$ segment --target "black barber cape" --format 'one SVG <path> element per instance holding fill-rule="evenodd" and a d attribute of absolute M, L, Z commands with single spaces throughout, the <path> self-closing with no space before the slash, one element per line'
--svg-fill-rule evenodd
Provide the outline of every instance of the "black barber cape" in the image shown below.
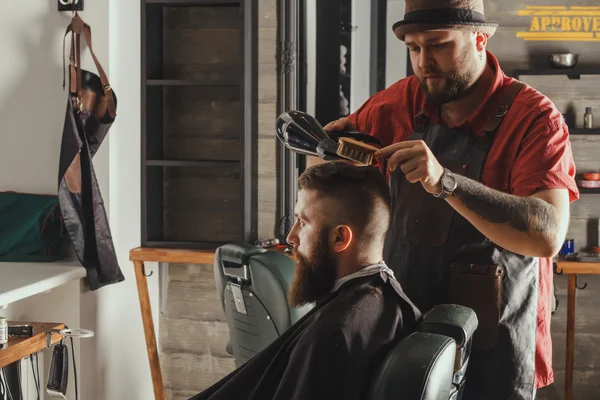
<path fill-rule="evenodd" d="M 237 399 L 244 400 L 301 400 L 337 399 L 344 400 L 365 399 L 370 382 L 386 354 L 396 342 L 414 331 L 421 314 L 403 293 L 398 282 L 381 270 L 372 275 L 353 279 L 346 282 L 336 291 L 320 302 L 307 314 L 261 352 L 208 389 L 190 399 L 231 400 Z"/>

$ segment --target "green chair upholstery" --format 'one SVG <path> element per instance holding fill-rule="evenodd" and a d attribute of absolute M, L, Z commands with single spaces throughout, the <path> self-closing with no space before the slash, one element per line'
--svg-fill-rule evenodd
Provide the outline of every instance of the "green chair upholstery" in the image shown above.
<path fill-rule="evenodd" d="M 230 333 L 228 352 L 233 355 L 238 367 L 247 361 L 271 343 L 286 330 L 308 312 L 313 306 L 298 308 L 290 307 L 287 299 L 294 272 L 294 260 L 278 251 L 268 250 L 242 243 L 233 243 L 221 246 L 215 251 L 214 268 L 215 283 L 227 320 Z"/>

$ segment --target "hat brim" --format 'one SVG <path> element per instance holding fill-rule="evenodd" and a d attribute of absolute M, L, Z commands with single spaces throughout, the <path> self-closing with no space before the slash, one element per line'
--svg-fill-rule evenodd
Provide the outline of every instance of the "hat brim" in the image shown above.
<path fill-rule="evenodd" d="M 392 28 L 397 38 L 403 41 L 407 33 L 425 32 L 432 31 L 444 31 L 453 30 L 464 31 L 481 32 L 486 34 L 490 37 L 493 36 L 497 29 L 498 24 L 492 23 L 463 23 L 459 22 L 437 23 L 426 23 L 418 22 L 405 24 L 402 20 L 394 24 Z"/>

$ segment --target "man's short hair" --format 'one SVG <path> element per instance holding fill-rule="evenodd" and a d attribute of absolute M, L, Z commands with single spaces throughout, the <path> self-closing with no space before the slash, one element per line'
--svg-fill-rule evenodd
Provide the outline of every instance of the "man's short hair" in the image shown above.
<path fill-rule="evenodd" d="M 305 170 L 299 178 L 299 185 L 300 189 L 315 191 L 320 195 L 332 198 L 340 207 L 339 218 L 343 220 L 336 222 L 355 227 L 358 242 L 370 242 L 374 240 L 383 240 L 388 229 L 390 221 L 391 205 L 390 189 L 385 178 L 377 168 L 354 166 L 344 162 L 326 162 L 311 167 Z"/>

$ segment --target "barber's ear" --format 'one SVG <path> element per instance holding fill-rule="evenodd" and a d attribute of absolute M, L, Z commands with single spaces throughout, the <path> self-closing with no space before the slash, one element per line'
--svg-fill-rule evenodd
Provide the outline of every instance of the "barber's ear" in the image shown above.
<path fill-rule="evenodd" d="M 475 42 L 477 51 L 481 52 L 484 51 L 487 45 L 487 34 L 480 32 L 476 32 Z"/>
<path fill-rule="evenodd" d="M 332 236 L 333 248 L 335 252 L 340 252 L 346 250 L 352 241 L 353 239 L 353 233 L 350 227 L 346 225 L 339 225 L 332 231 Z"/>

